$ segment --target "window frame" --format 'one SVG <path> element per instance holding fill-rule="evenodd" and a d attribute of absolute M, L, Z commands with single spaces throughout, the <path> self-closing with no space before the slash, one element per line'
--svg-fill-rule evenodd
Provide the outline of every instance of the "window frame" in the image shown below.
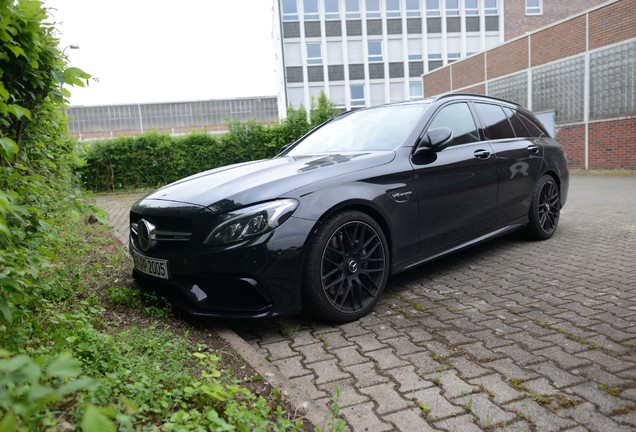
<path fill-rule="evenodd" d="M 479 0 L 464 0 L 464 15 L 468 17 L 469 16 L 475 16 L 479 15 Z M 468 3 L 470 2 L 474 2 L 474 7 L 470 7 Z"/>
<path fill-rule="evenodd" d="M 456 17 L 460 16 L 460 0 L 444 0 L 444 3 L 445 13 L 447 17 Z M 456 5 L 456 7 L 449 7 L 449 2 L 454 2 Z"/>
<path fill-rule="evenodd" d="M 345 19 L 360 19 L 361 17 L 360 6 L 360 0 L 345 0 Z M 350 10 L 349 7 L 354 5 L 357 6 L 357 9 Z"/>
<path fill-rule="evenodd" d="M 331 20 L 340 20 L 341 15 L 340 12 L 340 8 L 339 1 L 337 0 L 323 0 L 324 14 L 325 19 L 326 21 Z M 334 3 L 336 8 L 335 12 L 333 11 L 329 11 L 329 7 L 330 3 L 333 7 Z"/>
<path fill-rule="evenodd" d="M 407 17 L 421 17 L 422 12 L 421 9 L 421 4 L 420 0 L 406 0 L 406 12 L 405 12 Z M 412 3 L 417 3 L 417 9 L 413 9 L 409 6 L 411 6 L 414 4 Z"/>
<path fill-rule="evenodd" d="M 539 16 L 543 15 L 543 0 L 525 0 L 525 15 L 528 16 Z M 536 5 L 532 5 L 528 4 L 532 1 L 533 2 L 539 3 Z"/>
<path fill-rule="evenodd" d="M 381 18 L 382 15 L 381 10 L 381 2 L 380 0 L 364 0 L 365 2 L 365 15 L 367 19 L 372 18 Z M 377 1 L 377 10 L 373 9 L 372 11 L 369 7 L 370 2 L 375 2 Z"/>
<path fill-rule="evenodd" d="M 364 84 L 350 84 L 349 86 L 350 94 L 349 92 L 350 98 L 350 102 L 352 107 L 362 107 L 366 106 L 366 101 L 365 88 Z M 354 98 L 354 87 L 356 90 L 361 89 L 362 94 L 362 98 Z"/>
<path fill-rule="evenodd" d="M 440 1 L 442 0 L 425 0 L 426 2 L 426 16 L 429 17 L 440 17 L 441 15 L 441 8 Z M 430 8 L 429 6 L 431 2 L 436 2 L 437 6 L 436 8 Z"/>
<path fill-rule="evenodd" d="M 386 18 L 400 18 L 402 15 L 401 7 L 401 3 L 400 0 L 387 0 L 385 1 L 386 13 L 385 11 Z M 389 9 L 389 4 L 390 2 L 394 2 L 394 4 L 397 4 L 397 9 Z"/>
<path fill-rule="evenodd" d="M 483 0 L 484 2 L 484 14 L 487 15 L 499 15 L 498 0 Z M 494 2 L 494 6 L 488 6 L 487 3 L 490 2 Z"/>
<path fill-rule="evenodd" d="M 323 65 L 322 54 L 322 47 L 320 42 L 308 42 L 305 44 L 307 60 L 307 65 L 310 66 Z M 318 47 L 318 52 L 319 56 L 310 56 L 310 45 L 313 49 L 313 47 Z"/>
<path fill-rule="evenodd" d="M 303 0 L 303 19 L 306 21 L 315 21 L 320 19 L 319 8 L 318 0 Z M 306 6 L 309 2 L 311 2 L 315 3 L 316 8 L 316 12 L 309 12 L 308 14 Z"/>
<path fill-rule="evenodd" d="M 370 63 L 380 63 L 384 61 L 383 54 L 382 40 L 367 40 L 367 61 Z M 374 47 L 379 47 L 379 54 L 371 54 L 372 43 Z"/>
<path fill-rule="evenodd" d="M 287 21 L 299 21 L 298 6 L 298 5 L 296 0 L 283 0 L 281 3 L 281 15 L 282 21 L 286 22 Z M 294 12 L 286 12 L 285 10 L 285 6 L 286 4 L 290 5 L 291 4 L 295 5 L 294 6 Z"/>

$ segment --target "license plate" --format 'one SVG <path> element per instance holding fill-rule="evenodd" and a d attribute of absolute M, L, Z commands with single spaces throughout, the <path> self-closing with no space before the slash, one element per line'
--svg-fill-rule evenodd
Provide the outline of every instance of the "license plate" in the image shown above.
<path fill-rule="evenodd" d="M 132 253 L 134 264 L 134 268 L 142 273 L 152 276 L 164 279 L 169 279 L 168 265 L 168 261 L 166 260 L 151 258 L 143 256 L 134 251 Z"/>

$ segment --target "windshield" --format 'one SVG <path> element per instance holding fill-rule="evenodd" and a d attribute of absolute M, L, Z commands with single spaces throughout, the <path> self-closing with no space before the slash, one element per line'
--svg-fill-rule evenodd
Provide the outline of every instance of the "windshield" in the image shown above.
<path fill-rule="evenodd" d="M 387 106 L 357 111 L 338 118 L 323 126 L 305 138 L 285 155 L 289 156 L 356 151 L 371 151 L 392 150 L 402 145 L 413 130 L 429 105 L 424 103 L 415 105 L 399 105 Z"/>

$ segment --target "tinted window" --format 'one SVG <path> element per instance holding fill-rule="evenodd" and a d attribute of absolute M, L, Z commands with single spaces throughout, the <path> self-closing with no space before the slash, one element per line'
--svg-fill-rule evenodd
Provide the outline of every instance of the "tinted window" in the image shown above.
<path fill-rule="evenodd" d="M 509 122 L 501 107 L 497 105 L 478 103 L 475 104 L 478 113 L 484 123 L 486 138 L 491 140 L 512 138 L 516 137 Z"/>
<path fill-rule="evenodd" d="M 512 110 L 506 107 L 503 107 L 505 113 L 512 126 L 517 137 L 527 137 L 531 136 L 521 120 Z"/>
<path fill-rule="evenodd" d="M 480 141 L 479 135 L 473 117 L 467 104 L 465 103 L 456 103 L 442 108 L 435 116 L 428 129 L 433 129 L 441 127 L 448 127 L 453 133 L 453 138 L 450 145 L 462 144 Z"/>
<path fill-rule="evenodd" d="M 541 126 L 539 126 L 535 120 L 528 117 L 522 113 L 517 112 L 518 115 L 528 130 L 531 137 L 544 137 L 548 134 L 543 130 Z"/>

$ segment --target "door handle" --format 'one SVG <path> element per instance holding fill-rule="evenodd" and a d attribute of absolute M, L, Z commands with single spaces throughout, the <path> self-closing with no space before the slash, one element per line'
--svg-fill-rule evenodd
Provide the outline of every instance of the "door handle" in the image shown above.
<path fill-rule="evenodd" d="M 531 153 L 535 154 L 539 152 L 539 147 L 536 145 L 532 144 L 527 147 L 528 152 Z"/>
<path fill-rule="evenodd" d="M 474 151 L 474 155 L 476 158 L 485 159 L 489 158 L 491 154 L 489 151 L 481 149 L 479 149 Z"/>

